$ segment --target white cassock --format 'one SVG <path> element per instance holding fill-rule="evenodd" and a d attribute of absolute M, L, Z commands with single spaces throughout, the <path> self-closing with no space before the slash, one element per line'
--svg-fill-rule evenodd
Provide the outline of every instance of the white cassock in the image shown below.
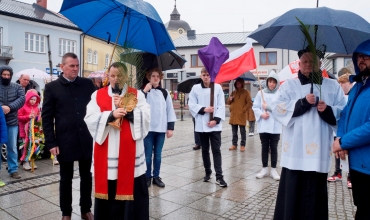
<path fill-rule="evenodd" d="M 322 173 L 328 173 L 330 169 L 331 157 L 331 148 L 334 138 L 333 134 L 336 130 L 336 126 L 332 126 L 321 119 L 317 111 L 317 107 L 313 107 L 302 115 L 297 117 L 292 117 L 296 102 L 310 93 L 311 84 L 301 85 L 300 79 L 296 78 L 284 82 L 280 88 L 280 96 L 277 101 L 273 104 L 272 108 L 275 119 L 283 125 L 282 146 L 281 160 L 280 161 L 281 166 L 291 170 L 314 171 Z M 334 80 L 324 78 L 321 87 L 321 98 L 327 105 L 331 106 L 334 115 L 337 121 L 339 120 L 341 111 L 347 103 L 342 90 L 339 84 Z M 314 84 L 314 92 L 315 96 L 320 96 L 318 89 Z"/>
<path fill-rule="evenodd" d="M 111 111 L 107 111 L 101 112 L 96 100 L 97 91 L 92 94 L 90 103 L 87 106 L 87 112 L 84 120 L 94 140 L 94 143 L 102 144 L 108 136 L 108 180 L 117 180 L 119 147 L 120 139 L 120 131 L 106 124 Z M 137 96 L 138 102 L 133 111 L 134 115 L 134 123 L 130 123 L 131 133 L 133 138 L 136 142 L 136 154 L 134 178 L 138 177 L 145 173 L 146 168 L 143 139 L 144 139 L 148 132 L 150 121 L 150 107 L 147 103 L 144 95 L 139 91 L 137 91 Z M 111 98 L 113 95 L 111 86 L 108 87 L 108 94 Z M 116 109 L 114 102 L 112 97 L 112 109 Z M 94 162 L 90 170 L 94 175 Z M 122 97 L 125 94 L 121 94 Z"/>
<path fill-rule="evenodd" d="M 220 85 L 218 84 L 214 84 L 214 112 L 213 117 L 217 117 L 221 119 L 220 123 L 211 128 L 206 125 L 210 120 L 210 113 L 205 113 L 204 115 L 198 114 L 198 113 L 201 108 L 210 106 L 210 88 L 202 88 L 203 83 L 194 85 L 189 95 L 189 101 L 188 103 L 190 112 L 195 119 L 195 132 L 203 132 L 222 131 L 222 123 L 225 119 L 225 103 L 224 94 Z"/>

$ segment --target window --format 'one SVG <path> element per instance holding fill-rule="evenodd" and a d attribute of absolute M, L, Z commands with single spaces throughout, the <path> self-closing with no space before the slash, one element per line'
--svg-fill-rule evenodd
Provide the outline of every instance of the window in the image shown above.
<path fill-rule="evenodd" d="M 352 58 L 344 58 L 344 67 L 350 66 L 353 62 L 352 63 Z"/>
<path fill-rule="evenodd" d="M 199 55 L 191 55 L 191 67 L 202 67 L 204 66 L 202 62 L 198 56 Z"/>
<path fill-rule="evenodd" d="M 276 65 L 277 63 L 277 52 L 260 52 L 260 65 Z"/>
<path fill-rule="evenodd" d="M 59 39 L 59 56 L 63 56 L 65 54 L 69 52 L 76 53 L 76 41 L 69 40 L 65 39 Z"/>
<path fill-rule="evenodd" d="M 91 49 L 88 49 L 87 55 L 88 59 L 87 63 L 88 61 L 88 63 L 92 63 L 92 53 Z"/>
<path fill-rule="evenodd" d="M 181 55 L 181 57 L 185 60 L 186 60 L 185 57 L 185 55 Z M 182 68 L 185 68 L 185 62 L 184 65 L 183 64 Z"/>
<path fill-rule="evenodd" d="M 109 62 L 109 56 L 107 53 L 105 56 L 105 67 L 108 68 Z"/>
<path fill-rule="evenodd" d="M 93 54 L 93 64 L 97 64 L 98 62 L 98 56 L 97 51 L 94 51 Z"/>
<path fill-rule="evenodd" d="M 337 59 L 333 59 L 332 61 L 333 69 L 333 74 L 337 74 L 338 70 L 337 72 Z"/>
<path fill-rule="evenodd" d="M 25 51 L 43 53 L 45 53 L 45 40 L 46 36 L 29 33 L 25 33 Z"/>
<path fill-rule="evenodd" d="M 1 50 L 2 42 L 2 27 L 0 27 L 0 48 Z"/>

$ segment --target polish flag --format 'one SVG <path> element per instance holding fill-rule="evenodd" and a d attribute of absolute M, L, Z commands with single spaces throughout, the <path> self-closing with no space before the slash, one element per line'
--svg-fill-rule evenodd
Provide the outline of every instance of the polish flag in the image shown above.
<path fill-rule="evenodd" d="M 296 78 L 298 77 L 299 65 L 300 60 L 296 60 L 290 63 L 279 72 L 278 75 L 280 80 L 280 84 L 284 82 L 284 81 L 288 79 Z"/>
<path fill-rule="evenodd" d="M 250 70 L 256 69 L 256 63 L 254 55 L 254 50 L 252 46 L 252 40 L 249 38 L 247 38 L 247 43 L 241 48 L 230 53 L 229 55 L 229 59 L 224 62 L 221 67 L 219 72 L 216 77 L 215 82 L 216 83 L 221 83 L 227 81 L 232 80 L 236 78 L 242 74 Z"/>
<path fill-rule="evenodd" d="M 300 60 L 296 60 L 290 63 L 279 72 L 278 75 L 280 80 L 280 84 L 282 84 L 285 80 L 290 79 L 296 78 L 298 77 L 299 65 Z M 322 72 L 322 76 L 326 78 L 329 78 L 328 74 L 325 68 L 324 70 L 323 68 Z"/>

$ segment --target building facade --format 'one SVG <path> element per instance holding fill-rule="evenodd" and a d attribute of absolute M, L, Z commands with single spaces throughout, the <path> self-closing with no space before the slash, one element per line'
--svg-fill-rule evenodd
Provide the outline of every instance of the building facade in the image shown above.
<path fill-rule="evenodd" d="M 48 52 L 51 51 L 51 57 L 52 69 L 56 72 L 59 70 L 57 66 L 61 61 L 63 55 L 67 52 L 72 52 L 81 57 L 81 32 L 79 28 L 67 19 L 56 13 L 48 10 L 44 6 L 45 0 L 39 0 L 40 4 L 29 4 L 11 0 L 2 0 L 0 3 L 0 65 L 8 65 L 12 67 L 15 74 L 23 70 L 32 69 L 40 70 L 45 72 L 50 68 Z M 38 88 L 42 89 L 46 80 L 36 78 L 31 75 L 30 76 Z M 16 81 L 18 78 L 13 77 L 13 81 Z"/>
<path fill-rule="evenodd" d="M 83 62 L 83 77 L 87 77 L 93 72 L 107 69 L 111 58 L 114 45 L 112 44 L 107 44 L 107 42 L 85 35 L 83 41 L 83 60 L 80 61 Z"/>

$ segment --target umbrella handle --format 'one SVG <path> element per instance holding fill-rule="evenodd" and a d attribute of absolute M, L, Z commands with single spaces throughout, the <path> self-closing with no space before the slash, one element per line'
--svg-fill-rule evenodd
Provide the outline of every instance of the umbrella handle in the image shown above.
<path fill-rule="evenodd" d="M 316 107 L 317 106 L 319 101 L 319 97 L 316 96 L 316 98 L 315 96 L 316 100 L 314 104 L 313 103 L 312 107 Z M 310 93 L 313 94 L 313 83 L 311 83 Z"/>

